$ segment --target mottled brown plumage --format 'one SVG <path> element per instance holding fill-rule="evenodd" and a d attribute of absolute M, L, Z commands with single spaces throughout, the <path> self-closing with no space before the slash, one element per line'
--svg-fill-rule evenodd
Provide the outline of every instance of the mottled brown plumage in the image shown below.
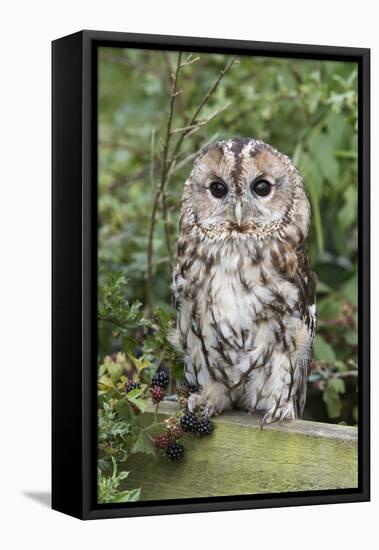
<path fill-rule="evenodd" d="M 264 422 L 300 416 L 305 404 L 308 369 L 312 353 L 315 324 L 315 278 L 308 261 L 306 242 L 309 224 L 310 210 L 301 178 L 290 159 L 261 141 L 245 138 L 217 142 L 204 148 L 194 163 L 193 169 L 185 184 L 182 199 L 177 264 L 173 274 L 173 290 L 177 312 L 177 321 L 172 340 L 182 352 L 188 383 L 199 385 L 199 393 L 191 396 L 189 407 L 203 409 L 206 414 L 217 414 L 228 408 L 240 408 L 261 413 Z"/>

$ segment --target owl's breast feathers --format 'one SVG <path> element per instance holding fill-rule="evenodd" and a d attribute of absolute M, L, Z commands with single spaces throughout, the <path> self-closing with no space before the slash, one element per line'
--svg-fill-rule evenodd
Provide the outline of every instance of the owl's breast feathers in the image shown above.
<path fill-rule="evenodd" d="M 262 388 L 270 378 L 274 385 L 278 377 L 288 377 L 289 394 L 298 395 L 297 406 L 299 415 L 304 404 L 307 372 L 312 353 L 315 325 L 315 277 L 310 268 L 304 238 L 298 233 L 273 239 L 268 243 L 243 238 L 223 241 L 216 241 L 201 237 L 182 236 L 178 244 L 178 260 L 173 279 L 173 291 L 177 314 L 175 342 L 184 353 L 184 360 L 187 376 L 195 383 L 203 385 L 209 380 L 223 383 L 230 395 L 238 389 L 242 391 L 252 378 L 262 377 Z M 258 396 L 257 392 L 255 405 L 259 409 L 258 397 L 264 400 L 264 393 Z M 283 372 L 276 372 L 278 361 L 283 367 Z"/>

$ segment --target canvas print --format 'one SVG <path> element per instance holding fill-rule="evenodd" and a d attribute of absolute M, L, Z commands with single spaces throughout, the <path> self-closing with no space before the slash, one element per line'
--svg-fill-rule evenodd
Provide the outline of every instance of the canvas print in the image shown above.
<path fill-rule="evenodd" d="M 97 498 L 99 504 L 297 493 L 358 488 L 358 329 L 357 129 L 358 107 L 357 64 L 353 62 L 139 49 L 103 46 L 98 48 L 98 183 L 98 333 Z"/>

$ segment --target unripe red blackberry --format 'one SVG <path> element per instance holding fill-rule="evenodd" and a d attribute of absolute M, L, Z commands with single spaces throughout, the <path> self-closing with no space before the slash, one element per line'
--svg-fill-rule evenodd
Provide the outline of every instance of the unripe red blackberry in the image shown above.
<path fill-rule="evenodd" d="M 166 453 L 167 457 L 171 460 L 181 460 L 183 457 L 184 452 L 184 448 L 181 444 L 177 443 L 174 443 L 167 447 Z"/>
<path fill-rule="evenodd" d="M 170 437 L 171 435 L 173 439 L 179 439 L 183 434 L 184 433 L 182 428 L 180 424 L 176 424 L 178 425 L 172 427 L 170 430 Z"/>
<path fill-rule="evenodd" d="M 168 387 L 169 381 L 169 376 L 166 370 L 161 370 L 154 375 L 152 379 L 152 386 L 157 386 L 163 388 L 164 390 Z"/>
<path fill-rule="evenodd" d="M 127 380 L 124 387 L 125 387 L 125 392 L 127 393 L 135 389 L 140 388 L 140 384 L 139 382 L 135 382 L 131 380 Z"/>
<path fill-rule="evenodd" d="M 167 433 L 162 433 L 154 439 L 154 444 L 157 448 L 162 449 L 164 449 L 168 447 L 170 443 L 170 439 Z"/>
<path fill-rule="evenodd" d="M 153 402 L 154 403 L 156 404 L 163 400 L 165 392 L 163 388 L 159 386 L 153 386 L 150 390 L 150 395 Z"/>

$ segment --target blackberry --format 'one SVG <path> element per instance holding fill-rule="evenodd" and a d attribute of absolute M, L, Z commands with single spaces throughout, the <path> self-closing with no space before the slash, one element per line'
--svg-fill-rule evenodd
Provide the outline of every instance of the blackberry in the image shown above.
<path fill-rule="evenodd" d="M 167 457 L 171 460 L 181 460 L 183 457 L 184 452 L 184 448 L 181 444 L 177 443 L 173 443 L 166 449 L 166 453 Z"/>
<path fill-rule="evenodd" d="M 197 432 L 199 423 L 199 421 L 195 414 L 191 412 L 187 412 L 182 416 L 180 421 L 181 425 L 182 428 L 184 432 L 193 432 L 191 433 Z"/>
<path fill-rule="evenodd" d="M 159 386 L 153 386 L 150 391 L 150 395 L 153 402 L 154 403 L 156 404 L 163 400 L 165 392 L 163 388 Z"/>
<path fill-rule="evenodd" d="M 140 388 L 140 384 L 139 382 L 135 382 L 131 380 L 128 380 L 125 384 L 125 392 L 127 393 L 135 389 Z"/>
<path fill-rule="evenodd" d="M 135 348 L 134 353 L 135 357 L 138 359 L 142 357 L 143 353 L 143 352 L 142 348 L 138 347 L 139 348 Z"/>
<path fill-rule="evenodd" d="M 184 433 L 183 429 L 180 424 L 176 424 L 178 425 L 172 427 L 170 430 L 170 436 L 175 439 L 179 439 L 183 434 Z"/>
<path fill-rule="evenodd" d="M 164 390 L 168 387 L 169 381 L 169 376 L 166 370 L 161 370 L 154 375 L 152 379 L 152 386 L 157 386 L 163 388 Z"/>
<path fill-rule="evenodd" d="M 162 433 L 154 439 L 154 444 L 157 448 L 162 449 L 164 449 L 168 447 L 170 443 L 170 439 L 167 433 Z"/>
<path fill-rule="evenodd" d="M 198 423 L 197 433 L 202 436 L 206 436 L 210 435 L 213 431 L 213 425 L 211 421 L 207 418 L 206 419 L 200 420 Z"/>

